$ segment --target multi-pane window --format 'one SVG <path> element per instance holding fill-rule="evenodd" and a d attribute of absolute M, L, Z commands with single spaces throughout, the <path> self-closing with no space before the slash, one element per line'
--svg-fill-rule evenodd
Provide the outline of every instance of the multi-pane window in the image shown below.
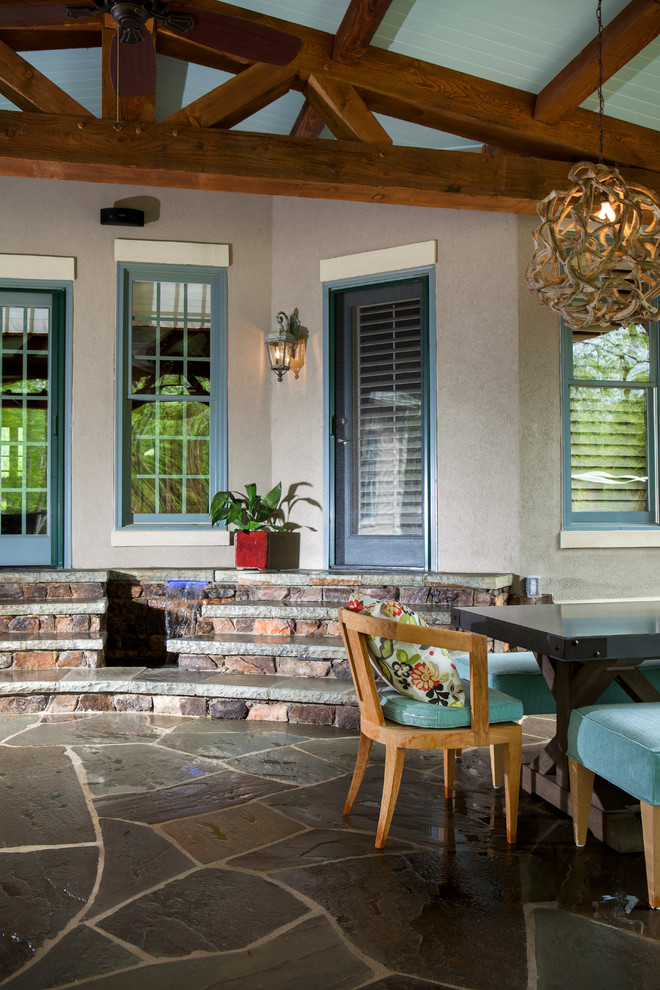
<path fill-rule="evenodd" d="M 0 534 L 25 534 L 46 533 L 48 511 L 49 373 L 50 308 L 46 305 L 0 305 L 0 374 L 2 386 L 2 399 L 0 415 Z"/>
<path fill-rule="evenodd" d="M 617 528 L 657 524 L 657 444 L 658 324 L 632 323 L 626 326 L 607 328 L 595 327 L 574 331 L 563 327 L 564 376 L 563 381 L 564 454 L 564 522 L 567 527 L 590 527 Z"/>
<path fill-rule="evenodd" d="M 224 403 L 223 345 L 225 327 L 220 313 L 225 284 L 217 270 L 169 271 L 163 266 L 157 271 L 125 270 L 124 275 L 124 349 L 122 397 L 123 470 L 121 524 L 196 522 L 208 522 L 209 498 L 220 485 L 224 470 L 220 418 Z"/>

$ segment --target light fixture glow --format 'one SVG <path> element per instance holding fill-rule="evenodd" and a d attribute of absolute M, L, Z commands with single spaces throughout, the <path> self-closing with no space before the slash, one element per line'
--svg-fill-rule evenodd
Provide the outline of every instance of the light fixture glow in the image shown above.
<path fill-rule="evenodd" d="M 610 203 L 609 199 L 603 198 L 601 203 L 599 212 L 596 215 L 597 219 L 614 223 L 616 220 L 616 216 L 611 203 Z"/>
<path fill-rule="evenodd" d="M 281 310 L 277 315 L 278 329 L 268 334 L 265 339 L 271 369 L 275 374 L 280 383 L 285 375 L 290 369 L 292 361 L 295 357 L 300 333 L 300 326 L 296 310 L 289 316 Z"/>

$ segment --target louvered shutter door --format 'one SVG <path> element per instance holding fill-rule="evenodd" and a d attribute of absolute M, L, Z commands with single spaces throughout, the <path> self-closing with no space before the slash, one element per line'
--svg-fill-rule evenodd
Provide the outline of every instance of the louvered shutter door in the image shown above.
<path fill-rule="evenodd" d="M 424 527 L 421 345 L 422 335 L 420 298 L 412 298 L 354 308 L 357 383 L 354 398 L 357 441 L 353 449 L 355 477 L 358 489 L 354 507 L 356 513 L 355 530 L 359 535 L 421 536 Z"/>

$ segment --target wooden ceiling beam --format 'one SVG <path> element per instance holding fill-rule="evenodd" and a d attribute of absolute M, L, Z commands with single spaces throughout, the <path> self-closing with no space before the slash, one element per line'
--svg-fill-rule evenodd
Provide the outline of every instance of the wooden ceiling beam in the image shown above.
<path fill-rule="evenodd" d="M 354 142 L 324 141 L 197 128 L 171 128 L 160 124 L 128 123 L 119 131 L 108 120 L 0 111 L 0 174 L 45 178 L 293 196 L 517 213 L 534 214 L 536 203 L 554 188 L 565 188 L 568 163 L 468 153 L 433 151 Z M 637 170 L 622 170 L 624 175 L 660 191 L 660 174 Z"/>
<path fill-rule="evenodd" d="M 601 42 L 602 52 L 603 81 L 609 79 L 660 34 L 660 4 L 655 0 L 633 0 L 603 29 Z M 555 123 L 576 109 L 599 87 L 598 39 L 597 35 L 539 94 L 535 102 L 534 118 L 545 123 Z"/>
<path fill-rule="evenodd" d="M 331 58 L 341 63 L 355 66 L 362 59 L 393 0 L 351 0 L 333 41 Z M 324 116 L 315 106 L 308 102 L 303 107 L 291 131 L 291 136 L 319 137 L 326 123 Z"/>
<path fill-rule="evenodd" d="M 306 98 L 319 115 L 335 137 L 340 140 L 366 141 L 379 143 L 392 143 L 388 134 L 368 108 L 353 87 L 324 77 L 322 81 L 311 75 L 303 92 Z"/>
<path fill-rule="evenodd" d="M 295 71 L 286 66 L 280 67 L 257 63 L 202 97 L 168 117 L 163 123 L 170 126 L 186 126 L 231 128 L 286 93 L 291 87 L 292 80 L 295 76 Z"/>
<path fill-rule="evenodd" d="M 50 114 L 62 114 L 92 117 L 91 113 L 4 43 L 0 42 L 0 92 L 20 109 L 24 111 L 38 111 Z"/>
<path fill-rule="evenodd" d="M 535 95 L 473 76 L 369 46 L 357 65 L 342 64 L 331 59 L 333 40 L 331 35 L 210 0 L 186 0 L 191 7 L 224 12 L 296 33 L 303 41 L 303 48 L 289 68 L 296 72 L 291 88 L 303 89 L 310 77 L 314 77 L 322 89 L 334 83 L 353 88 L 371 113 L 380 113 L 445 131 L 488 145 L 496 146 L 509 153 L 568 161 L 597 157 L 599 148 L 598 114 L 578 108 L 554 125 L 533 118 Z M 660 168 L 660 132 L 606 117 L 604 123 L 604 158 L 621 166 Z M 218 54 L 197 45 L 197 59 L 218 59 Z M 181 52 L 187 43 L 181 37 L 176 43 Z M 299 120 L 310 121 L 305 113 Z M 176 44 L 170 39 L 165 44 Z"/>
<path fill-rule="evenodd" d="M 316 138 L 320 136 L 323 130 L 325 123 L 323 119 L 307 100 L 306 100 L 302 107 L 290 132 L 291 136 L 297 137 Z"/>
<path fill-rule="evenodd" d="M 549 125 L 533 118 L 534 94 L 429 63 L 371 47 L 358 66 L 352 67 L 332 62 L 317 64 L 320 73 L 354 86 L 372 111 L 432 127 L 487 144 L 491 144 L 523 154 L 573 159 L 598 157 L 599 148 L 599 114 L 579 108 L 557 124 Z M 660 132 L 613 118 L 605 117 L 604 122 L 604 159 L 622 165 L 643 168 L 656 161 L 660 171 Z"/>
<path fill-rule="evenodd" d="M 367 50 L 373 38 L 381 24 L 393 0 L 351 0 L 333 41 L 332 56 L 333 60 L 347 65 L 357 65 Z"/>

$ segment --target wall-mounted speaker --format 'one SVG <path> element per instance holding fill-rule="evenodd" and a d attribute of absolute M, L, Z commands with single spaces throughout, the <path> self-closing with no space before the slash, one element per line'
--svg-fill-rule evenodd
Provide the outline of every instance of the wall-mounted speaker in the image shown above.
<path fill-rule="evenodd" d="M 122 207 L 114 207 L 100 209 L 100 223 L 103 225 L 111 225 L 140 227 L 144 227 L 144 212 L 137 209 Z"/>

